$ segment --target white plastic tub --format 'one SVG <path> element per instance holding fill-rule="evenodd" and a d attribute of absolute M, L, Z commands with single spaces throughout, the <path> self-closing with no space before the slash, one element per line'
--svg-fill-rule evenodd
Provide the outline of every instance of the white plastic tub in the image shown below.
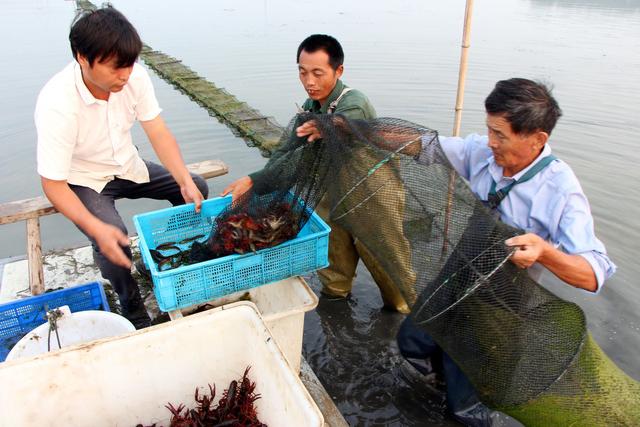
<path fill-rule="evenodd" d="M 134 426 L 139 423 L 168 425 L 169 413 L 164 405 L 168 403 L 192 405 L 195 387 L 206 388 L 208 383 L 215 383 L 220 394 L 232 380 L 240 378 L 246 367 L 251 365 L 250 378 L 257 383 L 256 392 L 263 396 L 256 403 L 260 420 L 270 426 L 323 426 L 323 417 L 296 374 L 291 370 L 252 302 L 239 302 L 119 337 L 107 338 L 35 357 L 3 363 L 0 369 L 0 426 Z"/>
<path fill-rule="evenodd" d="M 9 352 L 6 359 L 8 361 L 40 354 L 47 352 L 49 347 L 52 351 L 59 349 L 57 339 L 59 338 L 62 348 L 99 339 L 120 335 L 135 331 L 133 324 L 125 318 L 115 313 L 95 310 L 91 310 L 71 313 L 67 305 L 59 308 L 63 314 L 57 321 L 58 336 L 52 331 L 49 337 L 49 323 L 42 324 L 34 329 L 22 338 Z"/>
<path fill-rule="evenodd" d="M 255 304 L 279 346 L 282 350 L 294 371 L 298 373 L 300 368 L 304 321 L 304 316 L 306 312 L 314 309 L 318 304 L 318 299 L 303 278 L 296 276 L 277 282 L 252 289 L 248 291 L 235 293 L 209 302 L 210 305 L 219 306 L 237 301 L 241 298 L 245 298 L 248 292 L 250 301 Z M 184 314 L 188 314 L 190 310 L 185 308 Z"/>

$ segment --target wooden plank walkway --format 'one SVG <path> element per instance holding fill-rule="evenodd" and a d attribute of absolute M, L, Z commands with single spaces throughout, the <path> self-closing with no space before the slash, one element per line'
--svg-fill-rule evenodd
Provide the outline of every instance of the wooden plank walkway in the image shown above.
<path fill-rule="evenodd" d="M 240 101 L 233 95 L 197 74 L 179 60 L 163 53 L 156 51 L 145 45 L 140 55 L 147 65 L 155 71 L 160 76 L 200 105 L 212 114 L 219 118 L 246 140 L 250 141 L 250 145 L 258 147 L 267 158 L 278 144 L 284 129 L 277 123 L 273 117 L 264 115 L 244 102 Z"/>

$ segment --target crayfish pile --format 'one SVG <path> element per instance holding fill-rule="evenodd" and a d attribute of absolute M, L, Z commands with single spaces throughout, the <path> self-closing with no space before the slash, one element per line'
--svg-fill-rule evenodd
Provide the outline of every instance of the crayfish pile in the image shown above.
<path fill-rule="evenodd" d="M 296 236 L 298 232 L 298 221 L 288 203 L 280 203 L 260 216 L 252 216 L 244 212 L 219 217 L 215 220 L 217 225 L 215 234 L 209 239 L 210 249 L 217 257 L 235 253 L 241 254 L 275 246 Z"/>
<path fill-rule="evenodd" d="M 217 217 L 210 237 L 204 243 L 194 242 L 190 255 L 190 262 L 199 262 L 236 253 L 243 254 L 275 246 L 293 238 L 298 234 L 300 221 L 300 213 L 293 210 L 290 204 L 282 202 L 271 206 L 267 209 L 256 212 L 240 211 L 242 212 L 232 211 L 226 212 Z"/>
<path fill-rule="evenodd" d="M 249 366 L 238 381 L 233 380 L 223 393 L 217 405 L 213 404 L 216 392 L 215 386 L 209 385 L 210 394 L 200 396 L 197 387 L 195 393 L 196 408 L 189 409 L 182 403 L 176 407 L 170 403 L 165 406 L 171 413 L 170 427 L 267 427 L 267 425 L 259 421 L 254 403 L 261 396 L 255 393 L 256 384 L 248 378 Z M 154 424 L 147 427 L 158 427 Z M 137 427 L 143 427 L 140 423 Z"/>
<path fill-rule="evenodd" d="M 231 210 L 223 213 L 217 217 L 210 236 L 206 241 L 198 241 L 205 235 L 198 235 L 183 240 L 177 243 L 171 242 L 164 243 L 149 251 L 159 271 L 163 271 L 233 254 L 244 254 L 275 246 L 293 238 L 298 234 L 301 221 L 300 212 L 295 212 L 289 203 L 282 202 L 259 210 Z M 190 248 L 182 250 L 181 246 L 191 243 Z"/>

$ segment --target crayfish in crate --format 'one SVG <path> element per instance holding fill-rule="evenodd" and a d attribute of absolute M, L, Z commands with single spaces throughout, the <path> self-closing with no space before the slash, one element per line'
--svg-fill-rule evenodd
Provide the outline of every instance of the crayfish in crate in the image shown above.
<path fill-rule="evenodd" d="M 204 235 L 195 236 L 176 243 L 172 242 L 163 243 L 150 251 L 151 257 L 156 264 L 159 271 L 163 271 L 233 254 L 244 254 L 275 246 L 296 237 L 300 229 L 301 219 L 301 213 L 295 211 L 289 203 L 282 202 L 260 210 L 260 212 L 240 212 L 228 211 L 217 217 L 211 233 L 208 239 L 201 241 Z M 190 249 L 180 249 L 186 243 L 191 243 Z"/>
<path fill-rule="evenodd" d="M 290 204 L 282 202 L 259 213 L 237 212 L 224 213 L 217 218 L 211 235 L 205 243 L 194 242 L 191 252 L 191 261 L 198 262 L 233 254 L 244 254 L 275 246 L 293 238 L 299 233 L 300 213 L 293 210 Z"/>

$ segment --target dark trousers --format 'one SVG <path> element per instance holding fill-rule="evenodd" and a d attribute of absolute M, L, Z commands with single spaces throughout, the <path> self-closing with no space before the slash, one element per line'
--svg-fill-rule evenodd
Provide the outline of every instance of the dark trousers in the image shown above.
<path fill-rule="evenodd" d="M 436 364 L 436 358 L 441 358 L 442 368 L 446 386 L 446 397 L 448 408 L 457 420 L 468 426 L 491 426 L 490 409 L 481 403 L 473 386 L 465 375 L 455 363 L 422 328 L 418 327 L 409 316 L 402 323 L 397 336 L 397 340 L 400 352 L 411 364 L 411 359 L 423 360 L 429 358 Z M 414 364 L 418 370 L 422 370 L 419 365 Z"/>
<path fill-rule="evenodd" d="M 123 198 L 131 199 L 146 198 L 161 200 L 167 200 L 174 206 L 184 204 L 184 200 L 178 185 L 169 172 L 164 167 L 145 160 L 149 173 L 150 182 L 139 184 L 128 180 L 116 178 L 108 183 L 100 193 L 90 188 L 76 185 L 69 185 L 85 206 L 92 214 L 104 222 L 118 227 L 124 234 L 128 234 L 126 227 L 115 206 L 115 200 Z M 131 274 L 131 270 L 114 264 L 102 255 L 94 239 L 87 235 L 92 244 L 94 259 L 105 279 L 109 280 L 119 297 L 123 314 L 131 313 L 141 308 L 141 297 L 136 283 Z M 202 177 L 192 174 L 194 182 L 204 197 L 208 197 L 208 187 L 206 182 Z M 122 248 L 129 259 L 132 259 L 131 249 L 127 246 Z M 85 234 L 84 230 L 80 230 Z"/>

